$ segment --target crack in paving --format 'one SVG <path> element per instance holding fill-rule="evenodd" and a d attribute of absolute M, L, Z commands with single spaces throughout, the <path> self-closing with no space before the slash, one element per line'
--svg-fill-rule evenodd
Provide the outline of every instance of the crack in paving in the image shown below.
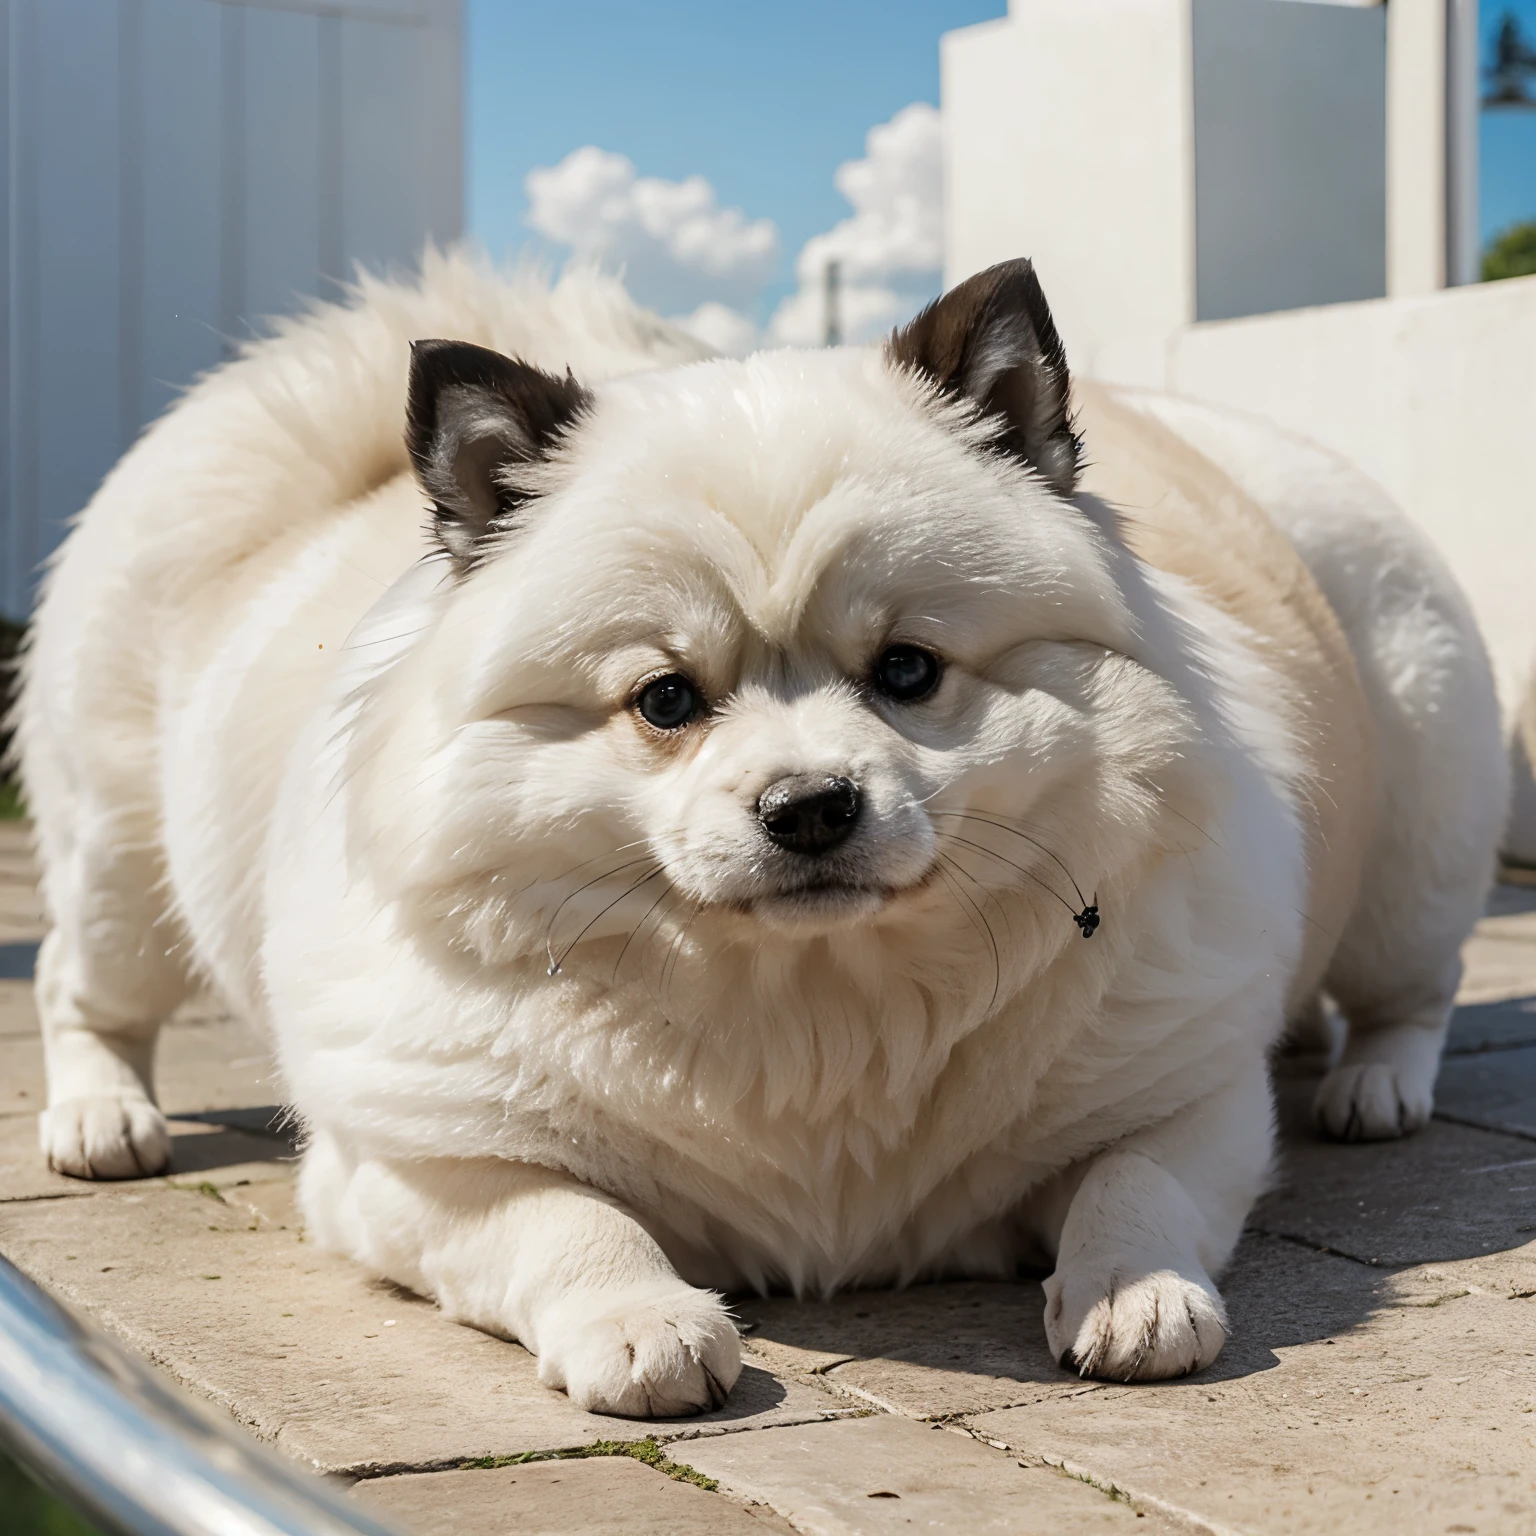
<path fill-rule="evenodd" d="M 1386 1264 L 1379 1260 L 1360 1256 L 1327 1244 L 1320 1243 L 1314 1238 L 1257 1225 L 1249 1225 L 1243 1230 L 1258 1235 L 1265 1236 L 1292 1244 L 1312 1252 L 1326 1254 L 1384 1272 L 1391 1272 L 1412 1266 Z"/>
<path fill-rule="evenodd" d="M 1028 1394 L 988 1405 L 983 1409 L 969 1407 L 918 1415 L 869 1389 L 842 1382 L 829 1372 L 823 1379 L 842 1395 L 869 1405 L 865 1413 L 889 1414 L 940 1427 L 959 1422 L 981 1411 L 990 1412 L 1033 1406 L 1050 1398 L 1062 1396 L 1074 1398 L 1100 1391 L 1118 1383 L 1090 1382 L 1071 1392 L 1063 1394 L 1058 1390 L 1067 1380 L 1054 1384 L 1019 1382 L 1020 1389 Z M 844 1364 L 864 1363 L 857 1359 Z"/>
<path fill-rule="evenodd" d="M 1473 1293 L 1468 1287 L 1457 1290 L 1446 1292 L 1424 1301 L 1400 1300 L 1390 1304 L 1396 1307 L 1406 1309 L 1434 1309 L 1447 1302 L 1465 1297 Z"/>
<path fill-rule="evenodd" d="M 354 1482 L 369 1482 L 395 1476 L 475 1470 L 488 1470 L 555 1460 L 586 1459 L 609 1456 L 630 1456 L 634 1459 L 646 1459 L 627 1448 L 653 1444 L 661 1451 L 668 1446 L 678 1446 L 703 1440 L 765 1432 L 773 1429 L 802 1427 L 852 1418 L 877 1416 L 874 1410 L 855 1412 L 833 1409 L 767 1423 L 682 1427 L 671 1433 L 664 1424 L 656 1426 L 650 1435 L 633 1442 L 598 1440 L 584 1445 L 544 1448 L 475 1457 L 455 1455 L 418 1460 L 399 1460 L 388 1462 L 360 1462 L 324 1469 L 324 1475 L 348 1479 Z M 275 1438 L 262 1433 L 261 1438 L 269 1440 Z"/>
<path fill-rule="evenodd" d="M 1008 1443 L 986 1435 L 967 1423 L 963 1431 L 980 1443 L 1005 1452 L 1015 1459 L 1021 1467 L 1037 1467 L 1052 1470 L 1067 1478 L 1093 1488 L 1116 1502 L 1123 1502 L 1139 1515 L 1155 1513 L 1201 1536 L 1250 1536 L 1246 1532 L 1212 1520 L 1194 1511 L 1154 1494 L 1128 1486 L 1068 1458 L 1024 1451 Z"/>
<path fill-rule="evenodd" d="M 544 1452 L 530 1452 L 509 1456 L 489 1456 L 460 1462 L 458 1471 L 490 1470 L 539 1462 L 618 1457 L 628 1457 L 654 1469 L 673 1480 L 688 1483 L 710 1492 L 719 1491 L 718 1482 L 686 1464 L 668 1457 L 662 1449 L 662 1443 L 654 1435 L 633 1441 L 596 1441 L 585 1445 Z"/>
<path fill-rule="evenodd" d="M 1447 1045 L 1442 1054 L 1445 1058 L 1464 1058 L 1500 1052 L 1521 1050 L 1536 1047 L 1536 1036 L 1517 1040 L 1499 1041 L 1486 1041 L 1479 1044 L 1468 1046 Z"/>

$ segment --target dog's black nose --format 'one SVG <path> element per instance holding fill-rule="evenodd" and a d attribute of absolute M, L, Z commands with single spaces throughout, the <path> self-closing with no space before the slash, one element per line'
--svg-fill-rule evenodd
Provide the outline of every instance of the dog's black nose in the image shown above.
<path fill-rule="evenodd" d="M 778 846 L 797 853 L 813 856 L 824 853 L 844 842 L 853 830 L 862 806 L 858 787 L 846 777 L 800 775 L 783 778 L 764 791 L 758 802 L 758 817 L 766 835 Z"/>

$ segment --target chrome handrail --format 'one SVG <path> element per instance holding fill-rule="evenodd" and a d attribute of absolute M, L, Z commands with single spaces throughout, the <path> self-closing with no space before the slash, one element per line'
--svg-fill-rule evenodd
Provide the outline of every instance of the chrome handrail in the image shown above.
<path fill-rule="evenodd" d="M 81 1321 L 0 1256 L 0 1441 L 25 1467 L 113 1536 L 392 1536 L 390 1530 L 350 1504 L 323 1481 L 265 1447 L 92 1326 Z"/>

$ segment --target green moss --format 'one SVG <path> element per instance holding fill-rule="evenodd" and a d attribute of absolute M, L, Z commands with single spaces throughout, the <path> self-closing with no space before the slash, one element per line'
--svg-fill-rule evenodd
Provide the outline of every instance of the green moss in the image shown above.
<path fill-rule="evenodd" d="M 543 1461 L 625 1456 L 635 1459 L 675 1480 L 688 1483 L 710 1492 L 718 1491 L 718 1483 L 692 1467 L 669 1458 L 655 1439 L 649 1437 L 639 1441 L 598 1441 L 585 1446 L 545 1451 L 528 1452 L 516 1455 L 482 1458 L 461 1463 L 460 1470 L 491 1469 Z"/>
<path fill-rule="evenodd" d="M 1422 1308 L 1436 1308 L 1447 1302 L 1467 1296 L 1472 1293 L 1467 1289 L 1461 1289 L 1438 1295 L 1432 1299 L 1424 1302 L 1408 1303 L 1410 1305 Z"/>
<path fill-rule="evenodd" d="M 31 1478 L 18 1464 L 0 1451 L 0 1528 L 10 1536 L 100 1536 L 98 1529 Z"/>

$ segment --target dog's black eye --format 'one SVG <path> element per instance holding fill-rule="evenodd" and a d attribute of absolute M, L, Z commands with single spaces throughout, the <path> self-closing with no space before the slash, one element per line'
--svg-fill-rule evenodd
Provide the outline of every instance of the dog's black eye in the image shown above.
<path fill-rule="evenodd" d="M 937 684 L 941 670 L 939 659 L 928 651 L 910 645 L 894 645 L 882 652 L 875 666 L 874 683 L 881 692 L 898 701 L 914 701 L 927 695 Z"/>
<path fill-rule="evenodd" d="M 687 724 L 701 712 L 702 700 L 695 686 L 685 677 L 679 674 L 671 674 L 652 681 L 639 696 L 637 706 L 644 719 L 656 729 L 673 730 Z"/>

